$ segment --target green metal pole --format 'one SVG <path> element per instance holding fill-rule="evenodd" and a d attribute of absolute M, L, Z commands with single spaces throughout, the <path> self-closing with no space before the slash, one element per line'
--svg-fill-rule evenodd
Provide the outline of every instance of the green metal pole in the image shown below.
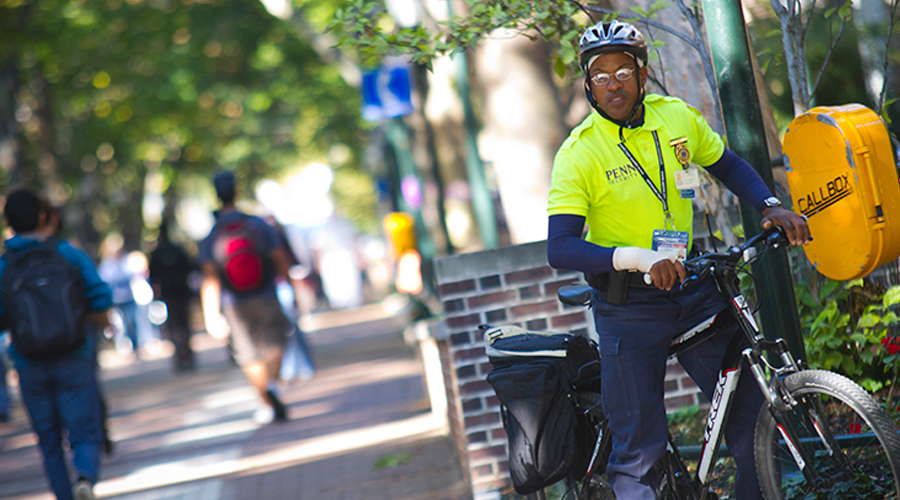
<path fill-rule="evenodd" d="M 394 150 L 401 187 L 405 179 L 414 179 L 419 187 L 419 192 L 423 195 L 421 181 L 417 173 L 409 142 L 409 132 L 402 118 L 392 118 L 386 124 L 386 135 Z M 401 194 L 397 198 L 401 210 L 413 216 L 417 247 L 422 263 L 421 267 L 423 284 L 433 293 L 433 260 L 435 256 L 435 245 L 425 224 L 420 207 L 410 205 L 408 200 Z"/>
<path fill-rule="evenodd" d="M 470 88 L 468 80 L 468 64 L 465 52 L 461 50 L 453 53 L 452 58 L 456 64 L 458 92 L 463 105 L 466 146 L 466 168 L 472 199 L 472 203 L 483 245 L 487 249 L 496 248 L 498 244 L 498 236 L 497 223 L 493 203 L 484 174 L 483 165 L 477 145 L 477 129 L 474 112 L 470 97 Z M 449 16 L 453 16 L 452 0 L 447 1 Z"/>
<path fill-rule="evenodd" d="M 774 184 L 757 90 L 751 65 L 750 50 L 740 0 L 703 0 L 703 12 L 723 111 L 726 134 L 729 148 L 753 165 L 774 193 Z M 806 358 L 793 287 L 792 276 L 786 249 L 782 248 L 769 253 L 766 258 L 754 264 L 752 270 L 759 280 L 757 294 L 760 304 L 761 328 L 768 339 L 781 337 L 786 340 L 793 355 L 801 361 Z M 744 230 L 747 237 L 760 233 L 761 216 L 754 208 L 742 202 L 741 209 Z"/>

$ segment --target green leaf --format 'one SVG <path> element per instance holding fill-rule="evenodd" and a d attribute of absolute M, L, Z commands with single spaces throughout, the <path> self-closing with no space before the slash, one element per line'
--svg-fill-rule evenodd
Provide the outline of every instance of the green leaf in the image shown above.
<path fill-rule="evenodd" d="M 848 0 L 845 4 L 840 7 L 839 14 L 841 18 L 846 20 L 850 18 L 852 14 L 851 2 Z"/>
<path fill-rule="evenodd" d="M 560 78 L 564 78 L 566 73 L 566 65 L 564 61 L 560 57 L 556 57 L 554 63 L 554 71 Z"/>
<path fill-rule="evenodd" d="M 883 298 L 882 303 L 885 308 L 888 308 L 900 302 L 900 285 L 895 285 L 887 290 L 884 294 Z"/>
<path fill-rule="evenodd" d="M 825 298 L 832 294 L 834 291 L 840 287 L 842 283 L 838 281 L 827 279 L 826 283 L 822 287 L 821 291 L 819 295 L 820 298 Z"/>
<path fill-rule="evenodd" d="M 374 463 L 374 468 L 377 470 L 389 468 L 396 468 L 403 464 L 410 463 L 412 460 L 412 456 L 407 453 L 400 453 L 396 454 L 392 454 L 383 456 L 377 459 Z"/>
<path fill-rule="evenodd" d="M 825 354 L 825 364 L 824 369 L 830 369 L 836 366 L 840 366 L 840 365 L 844 356 L 838 352 L 833 351 Z"/>
<path fill-rule="evenodd" d="M 869 328 L 874 326 L 879 323 L 880 317 L 876 314 L 870 312 L 866 312 L 859 320 L 858 323 L 858 327 Z"/>

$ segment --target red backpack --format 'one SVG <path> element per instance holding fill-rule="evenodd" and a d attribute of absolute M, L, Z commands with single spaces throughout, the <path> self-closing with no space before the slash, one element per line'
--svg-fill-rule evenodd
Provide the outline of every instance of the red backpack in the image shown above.
<path fill-rule="evenodd" d="M 234 220 L 218 224 L 214 230 L 212 253 L 213 259 L 218 265 L 224 282 L 228 288 L 236 292 L 251 292 L 259 289 L 266 284 L 269 273 L 268 258 L 262 254 L 257 243 L 258 237 L 248 226 L 249 218 L 245 215 Z"/>

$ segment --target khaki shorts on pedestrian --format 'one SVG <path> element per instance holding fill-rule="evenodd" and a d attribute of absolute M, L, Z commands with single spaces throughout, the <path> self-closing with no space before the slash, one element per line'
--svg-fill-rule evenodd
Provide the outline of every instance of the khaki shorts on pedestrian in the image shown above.
<path fill-rule="evenodd" d="M 295 327 L 285 316 L 277 299 L 274 295 L 265 295 L 235 302 L 231 305 L 223 307 L 223 312 L 230 326 L 233 346 L 237 363 L 242 366 L 255 361 L 265 362 L 273 351 L 283 352 L 288 335 L 292 332 Z"/>

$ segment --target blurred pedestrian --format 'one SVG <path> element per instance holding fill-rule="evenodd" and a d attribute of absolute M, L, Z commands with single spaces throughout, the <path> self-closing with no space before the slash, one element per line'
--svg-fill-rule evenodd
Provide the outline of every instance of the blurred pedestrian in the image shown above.
<path fill-rule="evenodd" d="M 295 328 L 282 311 L 276 291 L 276 276 L 288 277 L 288 259 L 275 231 L 261 218 L 242 213 L 235 206 L 237 191 L 233 173 L 222 171 L 215 176 L 213 182 L 218 197 L 222 203 L 215 225 L 208 236 L 199 244 L 198 259 L 204 276 L 201 288 L 201 301 L 206 329 L 212 336 L 222 338 L 230 332 L 235 350 L 235 356 L 245 375 L 267 405 L 256 412 L 253 418 L 260 423 L 287 420 L 286 407 L 279 398 L 278 379 L 287 337 Z"/>
<path fill-rule="evenodd" d="M 88 335 L 92 337 L 92 351 L 94 364 L 99 375 L 100 368 L 98 356 L 100 347 L 103 340 L 103 332 L 104 328 L 109 326 L 108 315 L 104 315 L 102 321 L 99 325 L 95 322 L 87 322 L 85 326 L 87 330 Z M 49 206 L 49 218 L 46 227 L 43 232 L 47 238 L 60 238 L 64 227 L 64 218 L 62 206 Z M 98 382 L 98 394 L 100 401 L 102 429 L 103 443 L 103 449 L 106 455 L 112 454 L 114 444 L 109 434 L 108 415 L 108 408 L 102 387 Z"/>
<path fill-rule="evenodd" d="M 9 354 L 18 373 L 21 393 L 39 444 L 50 485 L 58 500 L 94 500 L 93 487 L 99 477 L 102 438 L 100 402 L 91 336 L 84 331 L 83 322 L 87 319 L 103 323 L 106 311 L 112 304 L 112 291 L 101 278 L 87 255 L 61 240 L 47 237 L 50 206 L 29 190 L 16 190 L 7 197 L 4 212 L 5 220 L 16 234 L 5 242 L 7 250 L 0 259 L 0 315 L 4 327 L 10 328 L 12 336 Z M 26 313 L 28 302 L 39 297 L 44 313 L 38 317 Z M 72 450 L 76 481 L 72 483 L 66 463 L 65 448 Z M 29 285 L 12 291 L 12 281 L 20 281 Z M 74 294 L 52 293 L 60 290 L 75 290 Z M 63 267 L 78 270 L 74 274 L 61 271 Z M 40 286 L 40 293 L 30 292 Z M 40 337 L 30 334 L 39 331 Z"/>
<path fill-rule="evenodd" d="M 101 248 L 102 259 L 97 269 L 100 276 L 112 288 L 113 298 L 113 310 L 118 316 L 115 342 L 118 349 L 126 339 L 129 342 L 135 359 L 140 359 L 140 345 L 138 333 L 137 312 L 137 307 L 132 288 L 132 281 L 135 277 L 135 273 L 129 266 L 128 254 L 124 248 L 124 241 L 121 235 L 115 233 L 106 238 Z"/>
<path fill-rule="evenodd" d="M 167 316 L 164 326 L 175 348 L 174 367 L 176 372 L 192 371 L 195 367 L 194 355 L 190 342 L 191 331 L 190 324 L 190 305 L 193 293 L 189 285 L 189 277 L 194 268 L 194 264 L 184 249 L 170 240 L 168 222 L 163 222 L 159 228 L 159 235 L 156 247 L 150 255 L 149 264 L 149 277 L 156 299 L 161 300 L 166 304 Z"/>
<path fill-rule="evenodd" d="M 304 331 L 300 328 L 300 319 L 303 313 L 299 292 L 303 289 L 302 278 L 298 279 L 297 269 L 301 267 L 301 263 L 286 235 L 285 228 L 273 217 L 265 219 L 275 231 L 288 259 L 290 280 L 280 276 L 276 280 L 276 291 L 283 312 L 294 325 L 294 329 L 287 339 L 280 372 L 280 378 L 285 381 L 296 379 L 305 381 L 313 378 L 315 371 L 310 347 Z"/>

